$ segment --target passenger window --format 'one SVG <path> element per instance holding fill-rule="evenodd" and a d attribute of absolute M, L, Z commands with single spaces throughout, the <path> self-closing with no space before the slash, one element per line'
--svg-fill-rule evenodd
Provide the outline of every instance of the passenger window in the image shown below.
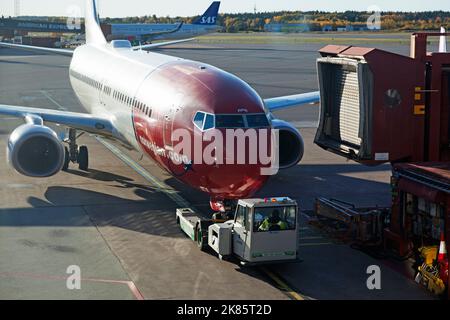
<path fill-rule="evenodd" d="M 206 130 L 214 128 L 214 116 L 210 114 L 206 114 L 205 122 L 204 123 L 203 130 Z"/>
<path fill-rule="evenodd" d="M 203 121 L 205 117 L 205 114 L 202 112 L 197 112 L 194 118 L 194 121 L 193 121 L 196 127 L 197 126 L 201 131 L 203 127 Z"/>

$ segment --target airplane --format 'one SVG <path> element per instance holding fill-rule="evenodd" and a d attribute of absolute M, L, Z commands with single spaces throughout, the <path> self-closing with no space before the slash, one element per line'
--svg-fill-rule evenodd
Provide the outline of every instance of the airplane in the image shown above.
<path fill-rule="evenodd" d="M 195 163 L 190 158 L 181 163 L 168 156 L 174 147 L 172 134 L 178 129 L 183 129 L 193 134 L 193 140 L 199 133 L 236 128 L 247 130 L 254 128 L 273 130 L 277 129 L 279 133 L 279 169 L 295 166 L 303 156 L 304 146 L 301 134 L 293 125 L 274 116 L 272 111 L 294 106 L 319 102 L 320 92 L 311 92 L 263 100 L 253 88 L 238 77 L 211 65 L 152 52 L 152 49 L 189 40 L 178 40 L 132 47 L 128 40 L 114 40 L 108 43 L 100 30 L 95 0 L 86 0 L 86 44 L 73 50 L 38 47 L 0 42 L 0 46 L 71 56 L 69 74 L 71 85 L 81 104 L 89 113 L 82 113 L 0 104 L 0 115 L 23 118 L 25 122 L 11 133 L 8 143 L 8 163 L 20 174 L 31 177 L 48 177 L 68 168 L 70 163 L 78 163 L 79 170 L 88 170 L 89 158 L 87 146 L 77 146 L 78 133 L 83 132 L 112 139 L 149 157 L 170 174 L 186 184 L 209 194 L 211 209 L 216 212 L 225 212 L 238 199 L 251 196 L 267 182 L 269 176 L 261 174 L 262 164 Z M 45 123 L 57 124 L 67 129 L 66 137 L 61 137 Z M 250 145 L 244 144 L 245 151 L 250 150 Z M 207 144 L 202 144 L 201 148 L 205 149 Z"/>
<path fill-rule="evenodd" d="M 171 39 L 178 39 L 189 38 L 215 32 L 219 31 L 220 28 L 217 24 L 217 18 L 220 5 L 220 1 L 214 1 L 201 16 L 194 20 L 192 24 L 187 24 L 183 22 L 176 24 L 111 24 L 110 35 L 107 35 L 107 40 L 124 39 L 128 39 L 132 37 L 143 42 L 150 42 L 154 40 Z"/>

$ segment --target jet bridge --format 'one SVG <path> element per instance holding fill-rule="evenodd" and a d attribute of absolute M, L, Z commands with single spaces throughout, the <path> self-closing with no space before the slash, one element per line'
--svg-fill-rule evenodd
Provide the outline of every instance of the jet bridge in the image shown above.
<path fill-rule="evenodd" d="M 322 57 L 317 60 L 317 65 L 321 99 L 321 107 L 319 125 L 315 138 L 315 143 L 325 149 L 364 164 L 373 165 L 389 162 L 442 161 L 450 159 L 449 118 L 450 53 L 443 52 L 433 53 L 426 52 L 427 37 L 444 35 L 439 33 L 415 33 L 411 39 L 411 53 L 409 57 L 374 48 L 328 45 L 319 51 Z"/>

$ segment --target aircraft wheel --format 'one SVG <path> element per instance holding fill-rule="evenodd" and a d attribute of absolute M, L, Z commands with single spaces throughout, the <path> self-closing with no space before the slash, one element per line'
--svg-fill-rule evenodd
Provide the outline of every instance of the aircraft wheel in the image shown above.
<path fill-rule="evenodd" d="M 89 161 L 88 152 L 88 148 L 85 146 L 80 146 L 78 154 L 78 159 L 79 169 L 85 171 L 89 170 L 88 169 Z"/>
<path fill-rule="evenodd" d="M 207 239 L 204 232 L 206 231 L 204 230 L 202 230 L 200 224 L 198 227 L 197 225 L 196 235 L 197 241 L 197 245 L 200 249 L 202 251 L 206 251 L 207 247 Z"/>

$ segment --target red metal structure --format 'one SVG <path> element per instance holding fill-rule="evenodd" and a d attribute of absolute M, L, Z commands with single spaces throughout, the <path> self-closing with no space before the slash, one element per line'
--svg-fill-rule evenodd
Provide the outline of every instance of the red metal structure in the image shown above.
<path fill-rule="evenodd" d="M 449 33 L 414 33 L 411 37 L 411 52 L 409 57 L 373 48 L 328 45 L 319 51 L 322 57 L 318 59 L 318 72 L 321 95 L 321 109 L 319 125 L 314 142 L 325 149 L 367 165 L 373 165 L 389 162 L 393 165 L 392 188 L 392 205 L 389 226 L 383 231 L 385 244 L 403 256 L 410 252 L 411 248 L 439 242 L 440 230 L 445 232 L 447 248 L 450 244 L 450 52 L 427 52 L 428 37 L 450 35 Z"/>
<path fill-rule="evenodd" d="M 371 165 L 391 162 L 450 161 L 449 116 L 450 53 L 426 53 L 427 36 L 441 34 L 429 33 L 412 34 L 411 57 L 405 56 L 373 48 L 328 45 L 319 51 L 323 57 L 318 60 L 318 71 L 321 94 L 321 115 L 315 141 L 319 146 L 364 164 Z"/>

